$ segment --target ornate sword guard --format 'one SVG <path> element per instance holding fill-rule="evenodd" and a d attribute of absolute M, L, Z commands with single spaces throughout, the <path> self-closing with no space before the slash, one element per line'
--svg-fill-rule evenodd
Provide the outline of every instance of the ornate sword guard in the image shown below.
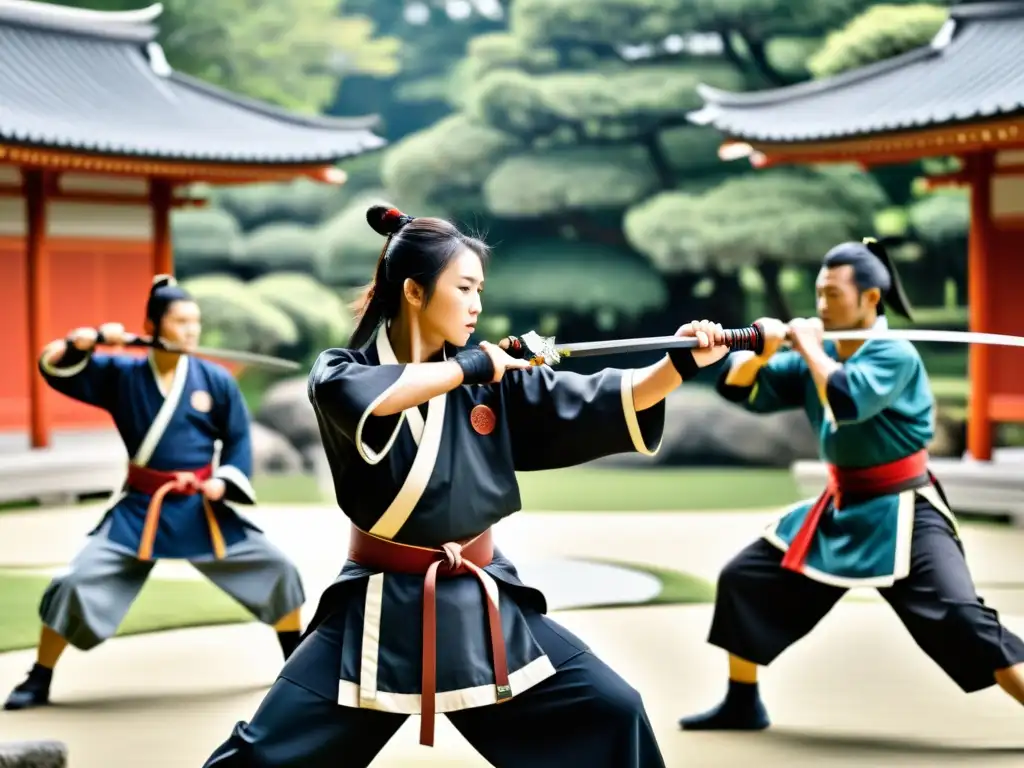
<path fill-rule="evenodd" d="M 563 356 L 558 350 L 555 344 L 555 338 L 541 336 L 532 330 L 519 337 L 513 336 L 507 336 L 508 346 L 502 345 L 510 356 L 519 359 L 529 359 L 533 366 L 545 364 L 551 366 L 557 365 Z"/>

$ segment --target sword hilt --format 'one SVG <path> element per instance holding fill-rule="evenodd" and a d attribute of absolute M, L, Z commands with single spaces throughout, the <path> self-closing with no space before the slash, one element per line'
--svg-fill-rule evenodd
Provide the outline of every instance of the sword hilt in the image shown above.
<path fill-rule="evenodd" d="M 123 346 L 128 347 L 148 347 L 153 346 L 153 342 L 149 339 L 132 334 L 127 334 Z M 96 340 L 96 345 L 106 345 L 108 342 L 100 328 L 96 328 L 97 337 Z"/>
<path fill-rule="evenodd" d="M 519 337 L 511 335 L 499 341 L 498 345 L 511 357 L 518 359 L 528 359 L 532 366 L 544 365 L 544 357 L 532 353 Z"/>
<path fill-rule="evenodd" d="M 764 350 L 764 334 L 763 329 L 757 322 L 748 327 L 724 330 L 726 345 L 734 351 L 752 351 L 760 356 Z"/>
<path fill-rule="evenodd" d="M 500 340 L 498 344 L 509 356 L 518 359 L 525 359 L 528 353 L 528 350 L 519 337 L 511 335 Z"/>

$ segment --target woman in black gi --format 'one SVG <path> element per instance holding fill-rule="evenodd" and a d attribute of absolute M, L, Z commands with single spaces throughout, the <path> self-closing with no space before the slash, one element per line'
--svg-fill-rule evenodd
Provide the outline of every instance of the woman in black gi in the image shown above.
<path fill-rule="evenodd" d="M 208 761 L 207 767 L 366 767 L 411 713 L 421 715 L 421 743 L 432 744 L 434 712 L 442 712 L 492 765 L 516 767 L 659 768 L 664 763 L 639 694 L 571 633 L 547 617 L 544 594 L 521 583 L 513 564 L 492 545 L 490 526 L 521 508 L 515 472 L 573 466 L 607 455 L 635 450 L 653 456 L 662 441 L 664 398 L 682 382 L 726 354 L 720 327 L 705 321 L 684 326 L 678 333 L 699 337 L 701 350 L 675 350 L 655 365 L 635 370 L 607 369 L 589 376 L 531 366 L 489 343 L 465 348 L 480 315 L 487 246 L 440 219 L 408 217 L 396 210 L 376 206 L 366 214 L 370 225 L 387 239 L 349 347 L 322 352 L 310 373 L 308 387 L 335 483 L 337 501 L 353 525 L 348 559 L 336 581 L 325 592 L 305 636 L 249 724 L 241 721 Z"/>

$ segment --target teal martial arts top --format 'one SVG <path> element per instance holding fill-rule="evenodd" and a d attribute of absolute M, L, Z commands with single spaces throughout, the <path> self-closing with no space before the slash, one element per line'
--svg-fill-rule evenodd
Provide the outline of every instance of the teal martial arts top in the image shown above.
<path fill-rule="evenodd" d="M 827 401 L 823 403 L 807 366 L 800 353 L 791 350 L 779 352 L 762 368 L 752 387 L 726 386 L 724 372 L 717 389 L 725 397 L 758 414 L 802 407 L 818 437 L 820 460 L 842 469 L 859 469 L 888 464 L 925 450 L 934 435 L 934 401 L 922 360 L 911 342 L 874 339 L 865 342 L 828 381 Z M 911 541 L 916 497 L 923 496 L 956 526 L 955 519 L 934 486 L 929 483 L 913 489 L 842 502 L 838 510 L 830 503 L 820 519 L 801 572 L 813 579 L 838 586 L 886 587 L 909 574 Z M 816 500 L 811 498 L 794 506 L 764 531 L 766 539 L 786 552 Z M 839 360 L 834 342 L 825 342 L 824 348 L 831 358 Z M 884 316 L 875 327 L 886 328 Z"/>

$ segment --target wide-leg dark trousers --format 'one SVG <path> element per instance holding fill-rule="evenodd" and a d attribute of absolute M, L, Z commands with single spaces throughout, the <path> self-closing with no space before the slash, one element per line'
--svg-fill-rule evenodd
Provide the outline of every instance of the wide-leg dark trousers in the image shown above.
<path fill-rule="evenodd" d="M 948 520 L 925 499 L 917 497 L 909 576 L 877 591 L 889 603 L 921 649 L 965 692 L 978 691 L 994 684 L 994 671 L 1024 662 L 1024 641 L 1001 624 L 998 614 L 978 596 L 964 556 L 962 545 Z M 715 610 L 708 642 L 763 667 L 811 631 L 848 590 L 822 583 L 780 567 L 783 552 L 762 538 L 745 548 L 727 564 L 719 576 Z"/>
<path fill-rule="evenodd" d="M 526 614 L 532 631 L 557 670 L 556 674 L 505 703 L 447 713 L 449 720 L 487 761 L 499 768 L 533 768 L 579 766 L 590 768 L 664 768 L 664 763 L 640 695 L 586 647 L 577 637 L 543 614 Z M 227 741 L 217 748 L 206 764 L 207 768 L 359 768 L 367 767 L 408 716 L 337 705 L 338 675 L 342 638 L 327 619 L 297 648 L 250 722 L 238 722 Z"/>

